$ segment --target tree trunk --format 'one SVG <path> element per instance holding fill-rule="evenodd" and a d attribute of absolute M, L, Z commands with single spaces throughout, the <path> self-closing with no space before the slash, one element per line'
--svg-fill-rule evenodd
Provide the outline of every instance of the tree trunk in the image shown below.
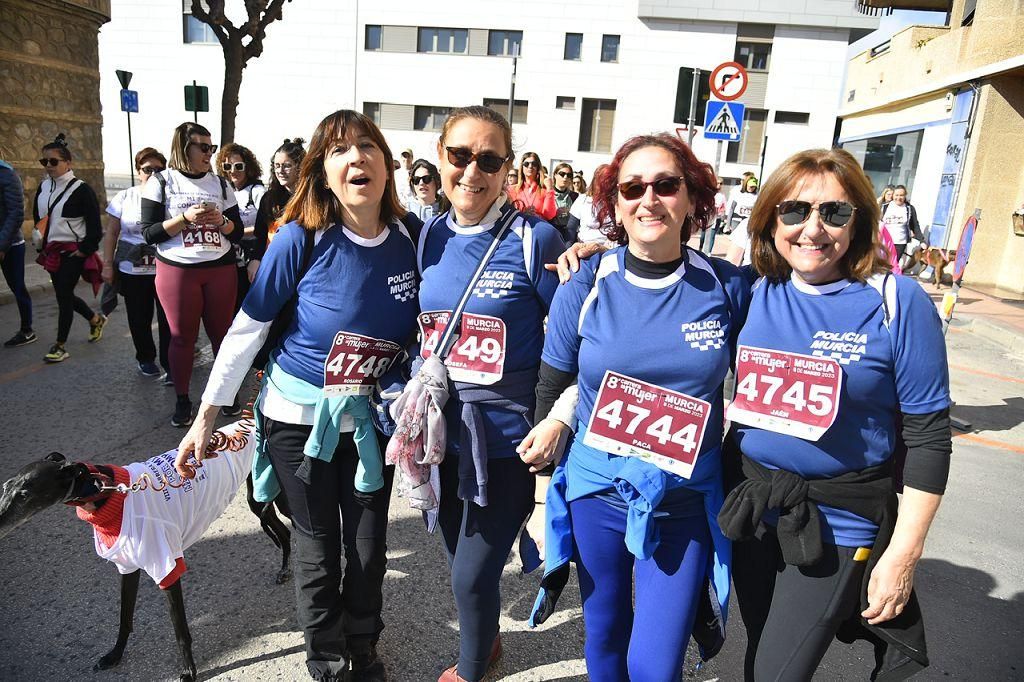
<path fill-rule="evenodd" d="M 222 146 L 234 141 L 235 123 L 239 101 L 240 87 L 242 83 L 242 74 L 245 64 L 242 46 L 230 43 L 224 46 L 225 72 L 224 84 L 222 96 L 222 115 L 221 134 L 219 144 Z"/>

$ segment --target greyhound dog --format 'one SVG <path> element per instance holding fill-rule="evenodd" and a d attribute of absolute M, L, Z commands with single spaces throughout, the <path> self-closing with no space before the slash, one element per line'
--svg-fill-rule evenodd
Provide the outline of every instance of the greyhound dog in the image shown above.
<path fill-rule="evenodd" d="M 93 526 L 96 552 L 116 565 L 122 576 L 119 632 L 114 647 L 93 666 L 96 671 L 108 669 L 119 664 L 131 633 L 141 570 L 146 572 L 166 594 L 180 659 L 179 682 L 194 682 L 197 673 L 192 651 L 192 640 L 186 618 L 180 578 L 186 569 L 183 554 L 223 512 L 245 478 L 249 509 L 259 518 L 261 527 L 282 552 L 281 567 L 276 577 L 278 584 L 289 580 L 290 532 L 274 510 L 274 504 L 285 517 L 291 517 L 283 496 L 271 503 L 260 503 L 254 500 L 250 470 L 256 441 L 247 434 L 249 425 L 244 421 L 224 427 L 215 439 L 222 449 L 215 458 L 205 460 L 193 480 L 182 480 L 172 468 L 177 451 L 172 450 L 144 462 L 121 466 L 72 462 L 56 451 L 26 466 L 4 484 L 0 498 L 0 540 L 40 511 L 59 503 L 76 507 L 78 516 Z"/>

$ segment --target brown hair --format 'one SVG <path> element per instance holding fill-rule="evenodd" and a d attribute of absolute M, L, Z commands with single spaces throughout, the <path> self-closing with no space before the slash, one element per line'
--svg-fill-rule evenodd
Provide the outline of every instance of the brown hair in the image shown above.
<path fill-rule="evenodd" d="M 685 219 L 681 227 L 681 238 L 684 245 L 695 228 L 702 228 L 708 224 L 713 214 L 716 189 L 715 176 L 711 165 L 699 161 L 690 148 L 675 136 L 667 133 L 658 134 L 634 136 L 625 142 L 602 172 L 596 172 L 592 185 L 594 206 L 598 220 L 601 224 L 613 224 L 606 232 L 608 239 L 623 244 L 628 243 L 628 236 L 623 225 L 616 222 L 614 213 L 618 192 L 618 178 L 621 167 L 627 157 L 637 150 L 648 147 L 659 147 L 669 152 L 675 159 L 685 183 L 693 213 Z"/>
<path fill-rule="evenodd" d="M 230 155 L 237 155 L 242 157 L 245 167 L 245 184 L 243 188 L 261 181 L 262 173 L 262 169 L 261 165 L 251 150 L 244 146 L 232 142 L 221 147 L 217 154 L 216 161 L 216 173 L 219 175 L 226 175 L 223 170 L 223 165 L 227 160 Z"/>
<path fill-rule="evenodd" d="M 570 173 L 568 180 L 568 191 L 575 191 L 572 187 L 572 181 L 575 176 L 571 164 L 564 162 L 559 162 L 554 168 L 552 172 L 552 179 L 554 183 L 554 178 L 557 174 L 562 168 L 567 168 Z"/>
<path fill-rule="evenodd" d="M 148 159 L 152 158 L 160 162 L 160 164 L 166 168 L 167 162 L 166 157 L 156 149 L 152 147 L 146 147 L 138 151 L 134 160 L 136 170 L 141 169 L 143 162 Z"/>
<path fill-rule="evenodd" d="M 590 183 L 587 187 L 586 192 L 587 196 L 593 197 L 598 185 L 598 178 L 604 173 L 608 167 L 608 164 L 600 164 L 595 168 L 593 176 Z"/>
<path fill-rule="evenodd" d="M 188 160 L 187 149 L 193 135 L 211 137 L 210 131 L 202 125 L 192 122 L 184 122 L 175 128 L 171 140 L 169 167 L 180 172 L 191 172 Z"/>
<path fill-rule="evenodd" d="M 544 189 L 543 182 L 543 177 L 541 172 L 543 168 L 539 155 L 531 151 L 523 153 L 518 166 L 518 180 L 516 186 L 517 189 L 521 189 L 525 183 L 525 174 L 523 169 L 523 165 L 526 160 L 532 157 L 536 162 L 536 172 L 535 181 L 541 189 Z"/>
<path fill-rule="evenodd" d="M 851 224 L 845 228 L 852 231 L 849 247 L 839 263 L 840 272 L 844 277 L 864 281 L 874 274 L 887 272 L 891 269 L 878 233 L 879 210 L 871 183 L 854 157 L 843 149 L 816 149 L 799 152 L 784 161 L 772 174 L 762 187 L 748 223 L 752 264 L 757 271 L 771 280 L 780 281 L 789 279 L 792 269 L 775 247 L 774 232 L 778 224 L 777 204 L 792 198 L 790 194 L 799 181 L 808 177 L 832 175 L 843 188 L 849 201 L 855 208 Z"/>
<path fill-rule="evenodd" d="M 324 161 L 332 145 L 361 133 L 366 134 L 384 154 L 386 184 L 380 207 L 380 220 L 386 225 L 407 213 L 399 200 L 392 171 L 394 158 L 383 134 L 371 119 L 361 113 L 351 110 L 339 110 L 325 117 L 316 128 L 300 168 L 299 178 L 294 194 L 286 206 L 281 221 L 285 223 L 296 221 L 306 229 L 313 230 L 327 227 L 340 221 L 342 216 L 342 206 L 332 191 L 327 187 L 324 169 Z"/>

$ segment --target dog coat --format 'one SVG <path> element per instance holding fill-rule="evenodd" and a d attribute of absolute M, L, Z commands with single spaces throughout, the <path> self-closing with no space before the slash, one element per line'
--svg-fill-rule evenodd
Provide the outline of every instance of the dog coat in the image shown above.
<path fill-rule="evenodd" d="M 168 486 L 159 491 L 153 489 L 153 482 L 158 488 L 164 479 L 176 485 L 183 482 L 173 467 L 178 450 L 170 450 L 147 461 L 114 468 L 120 483 L 125 478 L 134 483 L 147 473 L 151 480 L 149 489 L 124 494 L 121 519 L 107 519 L 102 528 L 88 513 L 79 513 L 83 519 L 93 524 L 95 546 L 98 556 L 115 564 L 122 575 L 142 569 L 162 588 L 171 586 L 186 569 L 183 558 L 184 550 L 196 542 L 208 528 L 224 511 L 251 470 L 255 440 L 250 434 L 247 444 L 237 452 L 220 452 L 218 457 L 204 460 L 202 467 L 197 469 L 195 478 L 188 480 L 179 488 Z M 229 435 L 238 429 L 237 423 L 222 428 Z M 112 539 L 111 527 L 115 532 L 118 524 L 121 531 Z M 94 516 L 100 517 L 101 508 Z"/>

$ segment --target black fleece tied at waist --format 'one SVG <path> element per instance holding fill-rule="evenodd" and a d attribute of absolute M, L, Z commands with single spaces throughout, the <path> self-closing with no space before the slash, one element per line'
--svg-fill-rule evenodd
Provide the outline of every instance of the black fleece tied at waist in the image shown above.
<path fill-rule="evenodd" d="M 846 644 L 862 638 L 874 645 L 875 665 L 870 679 L 888 682 L 906 679 L 928 666 L 923 618 L 913 589 L 902 613 L 889 621 L 872 625 L 859 614 L 868 607 L 867 590 L 871 573 L 892 538 L 898 510 L 898 501 L 893 483 L 891 459 L 880 465 L 826 479 L 806 480 L 791 472 L 769 469 L 739 452 L 731 432 L 723 447 L 727 489 L 732 486 L 717 519 L 724 535 L 735 542 L 756 537 L 764 511 L 777 508 L 780 512 L 776 531 L 783 559 L 787 564 L 800 567 L 813 565 L 823 557 L 820 514 L 817 503 L 849 511 L 878 525 L 879 529 L 862 577 L 860 609 L 841 625 L 835 637 Z"/>

